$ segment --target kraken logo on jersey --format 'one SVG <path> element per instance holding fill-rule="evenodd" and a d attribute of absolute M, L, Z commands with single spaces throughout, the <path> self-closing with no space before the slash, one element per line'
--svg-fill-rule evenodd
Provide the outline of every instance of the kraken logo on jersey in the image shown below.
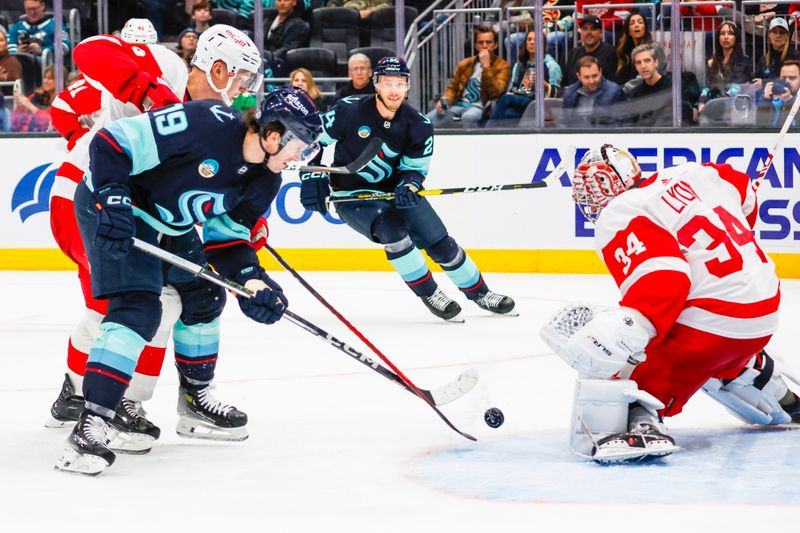
<path fill-rule="evenodd" d="M 363 125 L 365 126 L 360 126 L 358 129 L 358 136 L 361 138 L 366 138 L 370 135 L 371 131 L 370 127 Z"/>
<path fill-rule="evenodd" d="M 57 166 L 48 170 L 52 163 L 48 163 L 36 167 L 25 174 L 14 189 L 11 201 L 12 212 L 17 211 L 22 222 L 34 214 L 49 211 L 49 196 L 54 183 Z"/>
<path fill-rule="evenodd" d="M 380 152 L 357 174 L 370 183 L 375 183 L 383 180 L 390 176 L 393 172 L 393 166 L 388 162 L 384 161 L 383 156 L 392 159 L 397 157 L 400 153 L 390 149 L 386 143 L 382 143 Z"/>
<path fill-rule="evenodd" d="M 219 164 L 216 160 L 212 159 L 206 159 L 199 164 L 198 169 L 199 174 L 204 178 L 210 178 L 214 176 L 218 172 L 219 168 Z"/>
<path fill-rule="evenodd" d="M 224 194 L 205 191 L 191 190 L 183 193 L 178 200 L 181 219 L 177 221 L 175 215 L 167 209 L 157 204 L 155 204 L 162 221 L 172 227 L 185 229 L 190 228 L 197 222 L 202 222 L 219 215 L 225 213 L 224 200 Z"/>

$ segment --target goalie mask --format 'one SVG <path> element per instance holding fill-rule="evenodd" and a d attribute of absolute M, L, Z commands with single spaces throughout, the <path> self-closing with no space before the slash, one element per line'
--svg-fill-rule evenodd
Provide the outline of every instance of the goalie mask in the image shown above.
<path fill-rule="evenodd" d="M 641 178 L 641 170 L 635 159 L 627 150 L 615 147 L 609 144 L 604 144 L 598 149 L 591 150 L 584 155 L 575 172 L 572 185 L 572 195 L 573 199 L 587 220 L 594 223 L 611 200 L 631 187 Z"/>

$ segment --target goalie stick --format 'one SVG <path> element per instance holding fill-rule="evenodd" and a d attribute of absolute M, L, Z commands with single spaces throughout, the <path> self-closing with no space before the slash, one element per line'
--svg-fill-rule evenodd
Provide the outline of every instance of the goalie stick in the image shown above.
<path fill-rule="evenodd" d="M 300 165 L 296 162 L 288 164 L 285 170 L 299 171 L 304 172 L 324 172 L 342 174 L 351 174 L 356 173 L 365 167 L 375 156 L 379 154 L 383 143 L 382 139 L 378 137 L 374 137 L 364 149 L 359 157 L 347 165 L 334 167 L 310 165 Z"/>
<path fill-rule="evenodd" d="M 566 165 L 574 159 L 575 147 L 570 146 L 558 166 L 542 180 L 531 183 L 503 184 L 497 185 L 475 186 L 462 187 L 438 189 L 424 189 L 417 192 L 418 196 L 432 196 L 471 193 L 493 192 L 500 191 L 543 188 L 548 186 L 547 181 L 555 177 L 558 177 L 566 171 Z M 354 201 L 389 200 L 394 199 L 395 195 L 391 192 L 386 192 L 382 193 L 362 193 L 345 196 L 336 196 L 329 197 L 328 204 L 333 204 Z"/>
<path fill-rule="evenodd" d="M 384 377 L 398 384 L 427 403 L 446 424 L 457 433 L 470 440 L 477 441 L 475 437 L 458 429 L 437 407 L 435 398 L 445 399 L 449 396 L 461 397 L 457 390 L 464 387 L 473 388 L 468 384 L 473 380 L 477 383 L 477 372 L 468 370 L 463 373 L 450 383 L 433 391 L 418 388 L 404 376 L 396 374 L 305 319 L 287 309 L 283 312 L 287 320 L 320 338 L 332 346 L 352 357 Z M 199 265 L 137 238 L 133 238 L 134 247 L 140 250 L 241 296 L 252 297 L 254 293 L 241 285 L 225 278 L 207 267 Z"/>
<path fill-rule="evenodd" d="M 756 179 L 753 184 L 753 188 L 757 191 L 772 164 L 772 161 L 775 153 L 783 142 L 784 138 L 800 107 L 800 98 L 796 98 L 785 121 L 780 131 L 773 147 L 762 166 Z"/>

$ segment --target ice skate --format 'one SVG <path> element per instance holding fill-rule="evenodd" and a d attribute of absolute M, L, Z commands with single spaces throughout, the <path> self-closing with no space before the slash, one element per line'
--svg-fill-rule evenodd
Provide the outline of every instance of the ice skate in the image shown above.
<path fill-rule="evenodd" d="M 601 439 L 593 446 L 591 454 L 594 461 L 605 464 L 628 462 L 641 462 L 668 455 L 682 449 L 676 445 L 671 437 L 661 432 L 656 426 L 649 424 L 642 424 L 629 431 L 610 435 Z"/>
<path fill-rule="evenodd" d="M 67 472 L 94 476 L 99 474 L 114 463 L 115 455 L 107 446 L 108 438 L 108 427 L 104 419 L 91 413 L 84 412 L 80 416 L 67 441 L 63 455 L 55 465 L 55 469 Z"/>
<path fill-rule="evenodd" d="M 495 314 L 510 316 L 518 316 L 519 313 L 515 310 L 515 303 L 513 299 L 507 296 L 492 292 L 493 291 L 489 291 L 473 301 L 481 308 Z"/>
<path fill-rule="evenodd" d="M 421 300 L 430 311 L 434 315 L 447 321 L 461 323 L 465 321 L 461 315 L 461 308 L 459 304 L 445 295 L 438 287 L 432 296 L 424 297 L 420 297 Z"/>
<path fill-rule="evenodd" d="M 247 415 L 234 407 L 218 401 L 212 394 L 213 385 L 195 386 L 185 383 L 182 378 L 179 393 L 177 410 L 179 418 L 176 430 L 179 436 L 190 438 L 230 441 L 242 441 L 248 438 L 248 433 L 246 428 L 247 420 Z"/>
<path fill-rule="evenodd" d="M 68 374 L 65 374 L 65 378 L 60 392 L 58 397 L 51 407 L 49 419 L 45 423 L 45 427 L 52 428 L 60 428 L 72 425 L 76 422 L 83 411 L 85 402 L 84 398 L 76 393 Z"/>
<path fill-rule="evenodd" d="M 135 402 L 124 397 L 117 408 L 115 417 L 108 423 L 110 441 L 108 447 L 112 450 L 119 453 L 142 454 L 149 452 L 160 435 L 160 429 L 146 418 L 146 414 L 142 408 L 140 402 Z"/>

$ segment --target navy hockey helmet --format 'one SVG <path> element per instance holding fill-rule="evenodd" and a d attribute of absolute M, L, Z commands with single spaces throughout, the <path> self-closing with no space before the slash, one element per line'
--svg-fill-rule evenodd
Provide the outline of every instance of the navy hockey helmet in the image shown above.
<path fill-rule="evenodd" d="M 265 96 L 259 108 L 255 114 L 255 119 L 263 134 L 266 127 L 273 122 L 280 122 L 290 135 L 283 134 L 281 142 L 281 148 L 292 138 L 296 138 L 309 145 L 315 143 L 322 130 L 322 124 L 320 115 L 311 99 L 306 92 L 298 88 L 285 87 L 276 90 Z"/>
<path fill-rule="evenodd" d="M 380 76 L 396 76 L 403 77 L 408 81 L 410 81 L 410 71 L 402 58 L 391 56 L 380 58 L 373 72 L 373 83 L 377 84 L 379 80 Z"/>

